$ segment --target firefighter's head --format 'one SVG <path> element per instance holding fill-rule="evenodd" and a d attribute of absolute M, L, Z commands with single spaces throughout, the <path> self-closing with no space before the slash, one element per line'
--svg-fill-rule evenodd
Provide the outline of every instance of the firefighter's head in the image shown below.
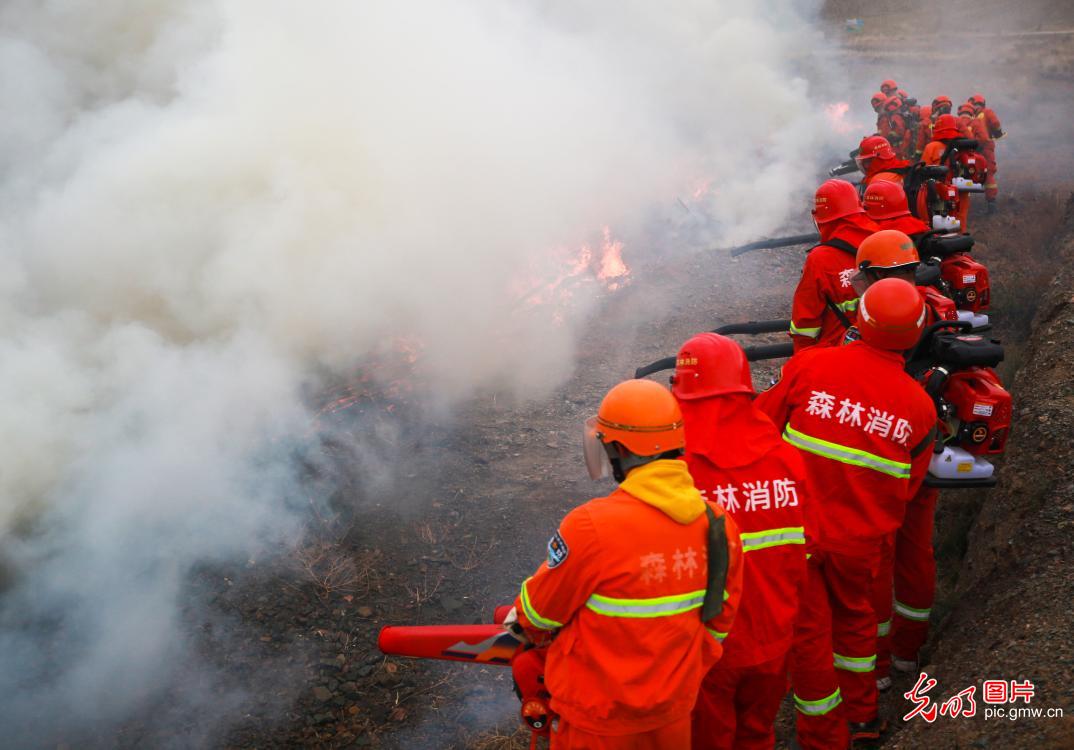
<path fill-rule="evenodd" d="M 984 95 L 979 93 L 975 93 L 966 101 L 973 106 L 975 113 L 980 113 L 986 107 L 986 101 Z"/>
<path fill-rule="evenodd" d="M 903 89 L 898 89 L 895 94 L 895 95 L 899 97 L 907 108 L 915 106 L 917 104 L 917 100 L 913 98 Z"/>
<path fill-rule="evenodd" d="M 957 110 L 959 117 L 964 116 L 971 117 L 975 114 L 975 110 L 972 104 L 965 102 L 959 106 L 958 111 Z"/>
<path fill-rule="evenodd" d="M 963 135 L 959 127 L 958 119 L 954 115 L 946 114 L 941 116 L 936 120 L 933 131 L 933 138 L 937 140 L 947 140 L 961 138 Z"/>
<path fill-rule="evenodd" d="M 924 301 L 917 289 L 909 282 L 895 278 L 886 278 L 872 284 L 861 297 L 858 309 L 858 326 L 862 341 L 876 348 L 902 352 L 916 345 L 924 328 L 926 316 Z"/>
<path fill-rule="evenodd" d="M 875 180 L 867 186 L 863 199 L 863 206 L 867 215 L 875 221 L 888 220 L 910 215 L 907 198 L 903 187 L 898 183 L 886 180 Z"/>
<path fill-rule="evenodd" d="M 824 225 L 849 216 L 864 213 L 858 198 L 857 190 L 852 184 L 843 180 L 831 179 L 824 182 L 817 190 L 815 194 L 815 204 L 812 213 L 815 222 L 819 228 Z"/>
<path fill-rule="evenodd" d="M 892 95 L 885 102 L 884 109 L 885 113 L 890 114 L 899 112 L 903 107 L 904 102 L 898 95 Z"/>
<path fill-rule="evenodd" d="M 944 114 L 948 114 L 951 112 L 953 104 L 951 99 L 943 94 L 934 98 L 931 105 L 931 114 L 933 120 Z"/>
<path fill-rule="evenodd" d="M 667 388 L 655 382 L 642 379 L 623 381 L 611 389 L 604 398 L 596 416 L 585 422 L 584 451 L 587 468 L 591 477 L 597 479 L 607 475 L 609 467 L 617 482 L 622 482 L 630 471 L 658 459 L 677 458 L 683 454 L 685 438 L 682 416 L 678 403 Z"/>
<path fill-rule="evenodd" d="M 875 112 L 879 114 L 883 111 L 884 104 L 887 98 L 886 94 L 882 92 L 875 92 L 871 98 L 871 105 Z"/>
<path fill-rule="evenodd" d="M 714 333 L 700 333 L 685 342 L 677 355 L 675 372 L 671 380 L 672 392 L 676 399 L 684 401 L 736 394 L 750 394 L 754 392 L 750 368 L 743 349 L 730 338 Z"/>
<path fill-rule="evenodd" d="M 884 94 L 884 95 L 889 97 L 898 90 L 898 85 L 893 79 L 885 79 L 880 85 L 880 89 Z"/>
<path fill-rule="evenodd" d="M 870 164 L 875 158 L 888 159 L 894 159 L 896 155 L 889 142 L 883 136 L 873 135 L 865 138 L 859 143 L 858 155 L 854 158 L 862 172 L 866 172 Z"/>
<path fill-rule="evenodd" d="M 895 230 L 881 230 L 864 239 L 858 249 L 855 262 L 859 270 L 859 277 L 866 289 L 882 279 L 895 278 L 913 283 L 915 270 L 919 264 L 919 256 L 912 240 L 905 233 Z"/>

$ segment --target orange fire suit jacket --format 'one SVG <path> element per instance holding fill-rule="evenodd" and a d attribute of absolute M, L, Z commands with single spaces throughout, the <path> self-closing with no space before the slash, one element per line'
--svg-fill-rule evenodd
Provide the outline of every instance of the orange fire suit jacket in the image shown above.
<path fill-rule="evenodd" d="M 905 117 L 897 112 L 887 116 L 886 132 L 881 134 L 886 137 L 898 156 L 905 158 L 914 152 L 914 139 L 916 134 L 912 132 Z"/>
<path fill-rule="evenodd" d="M 931 105 L 925 105 L 920 108 L 921 115 L 916 132 L 914 151 L 915 155 L 920 155 L 923 151 L 924 147 L 932 140 L 933 122 Z"/>
<path fill-rule="evenodd" d="M 754 402 L 783 430 L 783 439 L 801 450 L 813 501 L 806 505 L 806 525 L 816 537 L 816 548 L 851 555 L 867 554 L 901 525 L 907 503 L 912 499 L 928 470 L 937 416 L 932 402 L 918 383 L 904 371 L 903 355 L 856 341 L 840 347 L 811 350 L 794 356 L 784 366 L 781 380 Z"/>
<path fill-rule="evenodd" d="M 707 538 L 709 525 L 703 500 L 682 460 L 658 460 L 633 470 L 613 494 L 589 501 L 567 514 L 549 545 L 549 557 L 523 585 L 515 604 L 521 626 L 533 636 L 559 630 L 548 650 L 545 683 L 551 695 L 551 708 L 573 726 L 598 735 L 621 735 L 648 732 L 681 719 L 691 712 L 703 677 L 722 654 L 722 647 L 737 610 L 742 588 L 742 549 L 736 525 L 717 505 L 709 503 L 717 517 L 725 517 L 729 559 L 722 612 L 710 622 L 702 622 L 700 612 L 707 583 Z"/>
<path fill-rule="evenodd" d="M 863 214 L 851 218 L 854 223 L 839 219 L 832 230 L 822 226 L 822 242 L 808 253 L 793 299 L 790 330 L 795 352 L 813 346 L 835 346 L 839 344 L 848 326 L 840 318 L 840 314 L 851 324 L 855 322 L 858 297 L 850 281 L 858 270 L 855 265 L 855 250 L 863 240 L 879 228 Z M 834 240 L 847 246 L 841 247 L 825 244 Z"/>

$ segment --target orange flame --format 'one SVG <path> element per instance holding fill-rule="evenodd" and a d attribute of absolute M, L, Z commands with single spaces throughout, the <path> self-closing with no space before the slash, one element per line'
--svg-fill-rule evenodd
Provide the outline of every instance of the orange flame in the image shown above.
<path fill-rule="evenodd" d="M 835 132 L 843 135 L 860 130 L 864 127 L 861 123 L 847 119 L 850 107 L 849 103 L 845 102 L 838 102 L 825 105 L 824 110 L 830 125 Z"/>

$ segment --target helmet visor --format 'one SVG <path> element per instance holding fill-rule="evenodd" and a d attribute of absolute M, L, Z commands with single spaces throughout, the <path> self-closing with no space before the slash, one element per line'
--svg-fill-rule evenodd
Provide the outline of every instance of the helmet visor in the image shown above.
<path fill-rule="evenodd" d="M 597 417 L 591 417 L 585 421 L 583 429 L 583 454 L 587 470 L 591 479 L 596 480 L 606 478 L 611 475 L 611 466 L 603 443 L 598 435 Z"/>

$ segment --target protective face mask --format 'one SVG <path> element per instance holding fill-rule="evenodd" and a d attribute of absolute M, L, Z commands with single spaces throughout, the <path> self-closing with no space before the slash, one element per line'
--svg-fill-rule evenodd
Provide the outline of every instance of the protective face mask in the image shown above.
<path fill-rule="evenodd" d="M 583 435 L 583 453 L 586 466 L 590 479 L 597 480 L 611 476 L 611 465 L 603 444 L 598 435 L 596 417 L 591 417 L 584 422 Z"/>

